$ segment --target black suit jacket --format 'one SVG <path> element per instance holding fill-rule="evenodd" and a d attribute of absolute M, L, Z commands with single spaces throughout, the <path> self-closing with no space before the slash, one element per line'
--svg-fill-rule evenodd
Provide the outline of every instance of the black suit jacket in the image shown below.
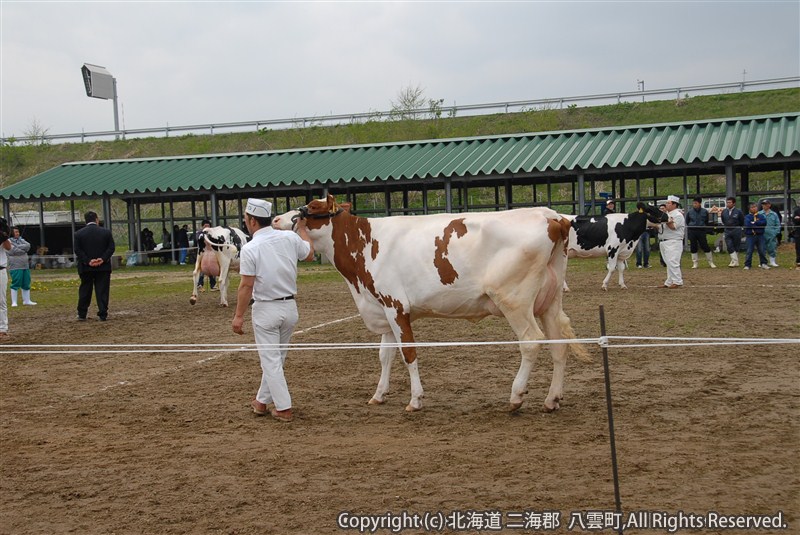
<path fill-rule="evenodd" d="M 111 258 L 115 250 L 115 245 L 111 231 L 96 224 L 87 224 L 87 226 L 75 233 L 74 238 L 75 251 L 78 270 L 78 274 L 91 271 L 112 271 Z M 101 258 L 105 261 L 99 266 L 95 267 L 89 266 L 89 261 L 96 258 Z"/>

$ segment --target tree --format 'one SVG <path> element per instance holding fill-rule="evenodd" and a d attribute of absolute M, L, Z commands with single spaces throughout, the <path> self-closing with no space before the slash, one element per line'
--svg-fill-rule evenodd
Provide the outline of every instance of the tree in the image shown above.
<path fill-rule="evenodd" d="M 35 117 L 34 118 L 31 125 L 24 133 L 26 138 L 26 143 L 30 145 L 43 145 L 48 144 L 47 136 L 49 132 L 49 129 L 43 127 Z"/>
<path fill-rule="evenodd" d="M 400 120 L 415 119 L 417 114 L 413 111 L 426 107 L 426 101 L 424 95 L 424 89 L 419 84 L 415 87 L 409 86 L 403 88 L 398 92 L 397 101 L 391 101 L 391 115 L 393 119 Z"/>

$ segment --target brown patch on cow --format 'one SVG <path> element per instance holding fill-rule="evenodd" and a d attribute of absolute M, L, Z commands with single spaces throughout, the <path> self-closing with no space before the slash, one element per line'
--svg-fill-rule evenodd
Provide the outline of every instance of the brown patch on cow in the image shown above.
<path fill-rule="evenodd" d="M 454 231 L 458 238 L 463 237 L 467 232 L 467 228 L 464 222 L 464 218 L 451 221 L 445 228 L 442 238 L 436 236 L 434 244 L 436 249 L 435 251 L 434 264 L 438 271 L 442 284 L 453 284 L 458 277 L 458 274 L 452 264 L 447 257 L 449 253 L 448 248 Z"/>
<path fill-rule="evenodd" d="M 401 331 L 400 343 L 414 343 L 414 338 L 411 326 L 410 314 L 405 312 L 403 305 L 400 301 L 388 295 L 379 294 L 378 299 L 385 308 L 394 308 L 396 312 L 396 316 L 395 320 Z M 407 364 L 411 364 L 416 360 L 417 356 L 415 347 L 404 347 L 401 349 L 404 360 Z"/>
<path fill-rule="evenodd" d="M 326 221 L 333 225 L 332 230 L 332 237 L 334 244 L 334 255 L 333 262 L 335 267 L 360 294 L 360 287 L 364 286 L 373 296 L 378 297 L 375 287 L 373 275 L 366 268 L 366 257 L 367 245 L 371 246 L 372 261 L 377 257 L 379 246 L 377 240 L 373 240 L 371 234 L 371 226 L 368 219 L 351 215 L 349 212 L 343 212 L 337 216 Z"/>

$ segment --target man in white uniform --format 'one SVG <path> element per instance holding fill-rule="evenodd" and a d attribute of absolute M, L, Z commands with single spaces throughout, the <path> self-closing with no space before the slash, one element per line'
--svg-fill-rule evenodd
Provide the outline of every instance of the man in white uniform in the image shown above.
<path fill-rule="evenodd" d="M 298 220 L 297 233 L 271 228 L 271 203 L 260 199 L 248 199 L 245 211 L 245 224 L 253 238 L 242 247 L 240 255 L 240 271 L 241 279 L 237 294 L 238 300 L 232 324 L 233 332 L 243 335 L 243 316 L 252 298 L 252 322 L 255 340 L 260 347 L 259 354 L 262 370 L 262 377 L 260 387 L 251 405 L 255 414 L 260 415 L 270 414 L 279 421 L 289 422 L 293 419 L 291 398 L 285 378 L 283 367 L 288 349 L 279 347 L 287 345 L 298 319 L 298 313 L 295 299 L 298 260 L 313 261 L 314 254 L 304 220 Z"/>
<path fill-rule="evenodd" d="M 8 258 L 7 251 L 13 248 L 10 240 L 8 224 L 4 218 L 0 217 L 0 340 L 8 339 L 8 314 L 6 296 L 6 290 L 8 283 Z"/>
<path fill-rule="evenodd" d="M 679 208 L 680 198 L 674 195 L 668 195 L 666 204 L 666 208 L 669 219 L 667 223 L 662 223 L 659 237 L 661 254 L 667 266 L 667 278 L 662 287 L 666 288 L 675 289 L 682 287 L 683 283 L 680 263 L 684 245 L 685 218 Z"/>

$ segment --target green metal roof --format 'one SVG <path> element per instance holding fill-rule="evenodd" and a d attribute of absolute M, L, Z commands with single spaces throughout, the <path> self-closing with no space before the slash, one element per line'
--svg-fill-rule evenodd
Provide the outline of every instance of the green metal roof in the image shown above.
<path fill-rule="evenodd" d="M 107 194 L 119 196 L 137 194 L 246 189 L 343 183 L 474 176 L 523 175 L 558 172 L 588 172 L 601 169 L 618 169 L 714 162 L 748 159 L 797 158 L 800 154 L 800 112 L 783 114 L 674 123 L 507 135 L 274 151 L 67 163 L 0 190 L 0 197 L 10 200 L 30 200 L 42 198 L 74 198 Z"/>

